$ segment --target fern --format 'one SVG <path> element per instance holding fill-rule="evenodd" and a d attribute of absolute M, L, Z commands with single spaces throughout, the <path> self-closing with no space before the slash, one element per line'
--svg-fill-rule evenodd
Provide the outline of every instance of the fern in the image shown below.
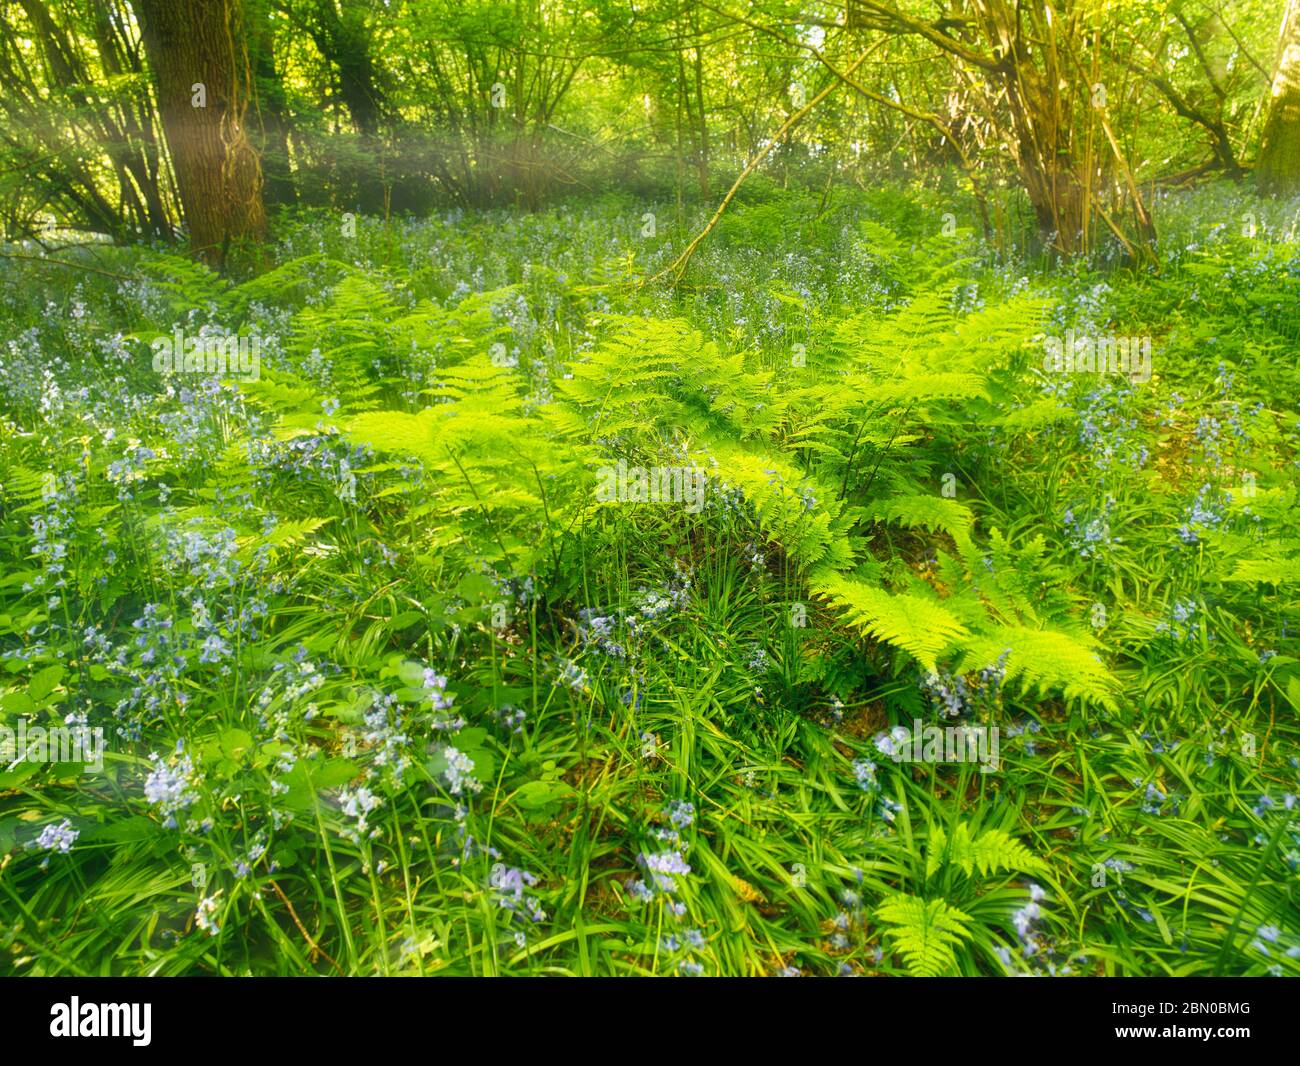
<path fill-rule="evenodd" d="M 937 825 L 932 829 L 927 850 L 926 877 L 930 877 L 946 863 L 956 865 L 969 877 L 976 871 L 985 876 L 1003 869 L 1016 872 L 1042 875 L 1047 873 L 1049 867 L 1023 844 L 1001 829 L 988 829 L 973 838 L 967 822 L 961 822 L 956 826 L 950 839 L 942 827 Z"/>
<path fill-rule="evenodd" d="M 935 670 L 937 657 L 970 631 L 940 603 L 910 595 L 892 595 L 884 590 L 838 576 L 820 575 L 810 582 L 814 592 L 829 599 L 841 610 L 849 624 L 879 639 L 903 648 L 930 670 Z"/>
<path fill-rule="evenodd" d="M 1232 582 L 1280 585 L 1300 583 L 1300 556 L 1290 558 L 1250 558 L 1237 560 L 1235 568 L 1225 580 Z"/>
<path fill-rule="evenodd" d="M 894 950 L 901 954 L 910 975 L 921 977 L 952 975 L 957 967 L 955 952 L 969 937 L 968 927 L 974 919 L 939 897 L 928 901 L 906 894 L 896 894 L 883 900 L 877 910 L 877 918 L 888 926 L 884 934 L 892 941 Z"/>
<path fill-rule="evenodd" d="M 884 522 L 894 523 L 909 527 L 946 532 L 961 544 L 967 541 L 975 518 L 969 508 L 954 500 L 932 495 L 914 494 L 890 497 L 866 508 L 867 517 Z"/>
<path fill-rule="evenodd" d="M 1066 697 L 1092 702 L 1111 709 L 1117 709 L 1115 698 L 1117 683 L 1100 659 L 1096 639 L 1086 632 L 1028 628 L 1023 625 L 997 626 L 968 638 L 962 644 L 961 670 L 968 671 L 992 665 L 1006 652 L 1005 677 L 1007 682 L 1019 681 L 1025 688 L 1044 694 L 1052 690 L 1060 690 Z"/>

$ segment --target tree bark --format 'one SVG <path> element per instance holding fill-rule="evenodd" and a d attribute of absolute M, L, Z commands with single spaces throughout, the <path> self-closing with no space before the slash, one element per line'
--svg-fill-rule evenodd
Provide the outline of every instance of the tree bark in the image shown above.
<path fill-rule="evenodd" d="M 1257 163 L 1257 172 L 1260 188 L 1267 193 L 1285 195 L 1300 192 L 1300 0 L 1288 0 L 1284 14 L 1277 61 L 1271 89 L 1271 96 Z"/>
<path fill-rule="evenodd" d="M 247 135 L 246 120 L 252 89 L 241 0 L 134 0 L 158 96 L 159 108 L 193 251 L 214 266 L 222 266 L 229 242 L 265 237 L 266 224 L 260 160 Z M 205 106 L 194 106 L 195 84 L 203 85 Z"/>

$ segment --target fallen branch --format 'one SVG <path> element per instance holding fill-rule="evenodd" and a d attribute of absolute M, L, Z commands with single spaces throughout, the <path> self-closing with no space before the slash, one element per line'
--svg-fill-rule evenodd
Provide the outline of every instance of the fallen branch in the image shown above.
<path fill-rule="evenodd" d="M 76 270 L 89 271 L 113 278 L 126 281 L 134 281 L 139 279 L 129 276 L 120 274 L 84 264 L 74 263 L 44 257 L 27 255 L 16 253 L 0 253 L 0 258 L 22 260 L 45 264 L 61 266 Z"/>

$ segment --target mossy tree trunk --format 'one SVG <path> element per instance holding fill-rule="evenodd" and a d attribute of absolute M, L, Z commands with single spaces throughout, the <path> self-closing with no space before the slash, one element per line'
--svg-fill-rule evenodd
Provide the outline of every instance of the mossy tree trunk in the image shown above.
<path fill-rule="evenodd" d="M 260 157 L 247 136 L 246 119 L 253 92 L 242 0 L 134 0 L 158 96 L 158 104 L 193 251 L 212 265 L 220 266 L 230 242 L 246 239 L 260 240 L 265 235 L 266 225 Z"/>

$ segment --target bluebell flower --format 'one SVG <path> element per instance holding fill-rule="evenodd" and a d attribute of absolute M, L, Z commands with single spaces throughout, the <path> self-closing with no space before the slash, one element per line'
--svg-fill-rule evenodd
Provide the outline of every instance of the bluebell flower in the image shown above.
<path fill-rule="evenodd" d="M 64 819 L 59 823 L 45 825 L 40 834 L 29 846 L 49 851 L 57 851 L 63 853 L 69 852 L 79 835 L 79 830 L 73 829 L 69 820 Z"/>

